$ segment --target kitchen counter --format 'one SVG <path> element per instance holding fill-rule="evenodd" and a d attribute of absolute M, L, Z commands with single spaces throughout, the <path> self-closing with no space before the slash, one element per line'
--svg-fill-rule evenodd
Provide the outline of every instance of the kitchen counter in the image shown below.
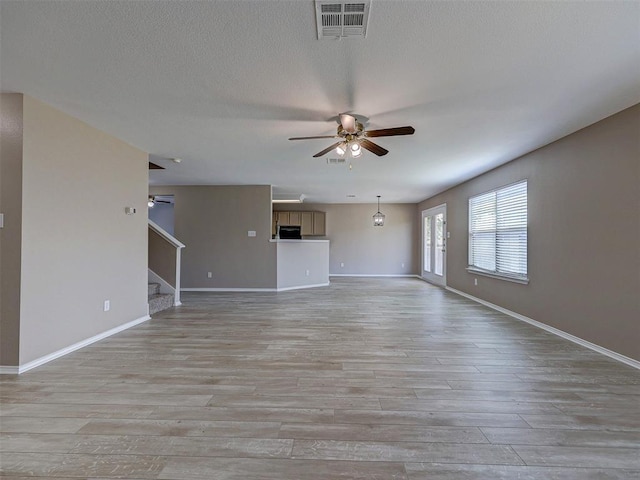
<path fill-rule="evenodd" d="M 329 240 L 295 240 L 275 239 L 271 242 L 276 243 L 277 257 L 277 290 L 287 290 L 325 286 L 329 285 Z"/>

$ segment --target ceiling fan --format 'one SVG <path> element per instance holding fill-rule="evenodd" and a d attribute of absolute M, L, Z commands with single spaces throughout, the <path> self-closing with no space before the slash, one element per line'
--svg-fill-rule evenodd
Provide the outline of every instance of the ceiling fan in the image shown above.
<path fill-rule="evenodd" d="M 163 203 L 164 204 L 171 204 L 175 203 L 171 200 L 164 198 L 166 197 L 156 196 L 150 195 L 148 198 L 148 205 L 151 209 L 155 204 Z"/>
<path fill-rule="evenodd" d="M 348 114 L 340 114 L 340 124 L 337 128 L 337 134 L 325 136 L 299 137 L 288 138 L 291 140 L 301 140 L 327 138 L 339 138 L 339 141 L 314 155 L 312 157 L 320 157 L 335 149 L 337 153 L 341 156 L 348 152 L 355 158 L 359 157 L 362 153 L 363 148 L 379 156 L 383 156 L 387 154 L 387 150 L 372 142 L 367 138 L 406 135 L 412 135 L 416 130 L 410 126 L 383 129 L 369 130 L 365 130 L 362 123 L 357 120 L 355 116 Z"/>

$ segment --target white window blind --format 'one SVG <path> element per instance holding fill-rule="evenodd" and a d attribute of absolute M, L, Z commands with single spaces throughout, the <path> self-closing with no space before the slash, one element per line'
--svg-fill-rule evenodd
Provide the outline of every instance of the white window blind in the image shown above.
<path fill-rule="evenodd" d="M 527 180 L 469 198 L 469 269 L 494 275 L 523 280 L 527 280 Z"/>

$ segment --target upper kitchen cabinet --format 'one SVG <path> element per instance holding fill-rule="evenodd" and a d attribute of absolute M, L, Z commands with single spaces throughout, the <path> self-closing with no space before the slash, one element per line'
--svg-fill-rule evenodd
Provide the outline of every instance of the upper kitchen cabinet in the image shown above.
<path fill-rule="evenodd" d="M 326 236 L 326 212 L 312 212 L 313 227 L 313 231 L 312 235 L 319 236 Z"/>
<path fill-rule="evenodd" d="M 301 226 L 301 236 L 326 236 L 326 213 L 317 211 L 274 211 L 273 216 L 272 233 L 276 234 L 276 221 L 278 225 L 284 225 Z"/>
<path fill-rule="evenodd" d="M 314 235 L 313 212 L 301 212 L 301 233 L 303 236 Z"/>

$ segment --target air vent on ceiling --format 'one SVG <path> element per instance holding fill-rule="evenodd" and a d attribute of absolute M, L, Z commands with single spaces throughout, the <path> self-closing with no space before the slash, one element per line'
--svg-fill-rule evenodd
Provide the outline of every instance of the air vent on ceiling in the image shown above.
<path fill-rule="evenodd" d="M 341 37 L 366 37 L 370 6 L 370 0 L 350 1 L 320 0 L 316 0 L 316 18 L 318 39 L 333 39 Z"/>
<path fill-rule="evenodd" d="M 327 158 L 327 163 L 330 165 L 338 164 L 342 164 L 346 163 L 346 158 Z"/>

